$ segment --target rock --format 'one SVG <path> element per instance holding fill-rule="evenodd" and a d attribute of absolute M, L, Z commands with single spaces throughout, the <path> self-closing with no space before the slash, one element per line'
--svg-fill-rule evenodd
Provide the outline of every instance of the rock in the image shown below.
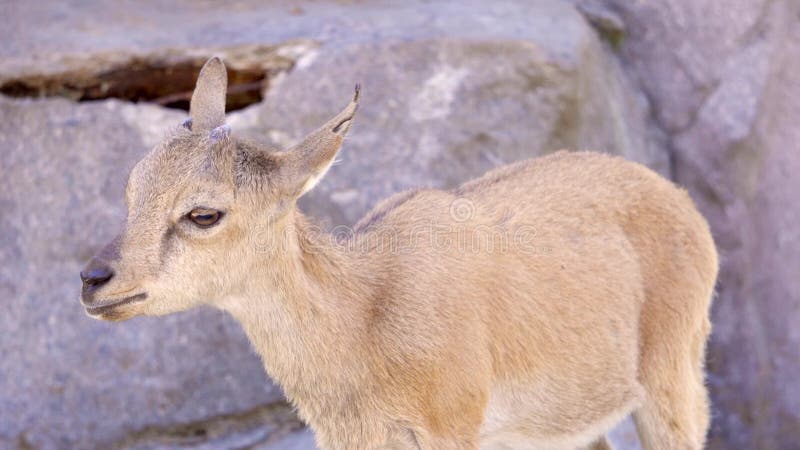
<path fill-rule="evenodd" d="M 305 431 L 293 433 L 285 436 L 280 441 L 272 442 L 268 442 L 261 445 L 254 446 L 252 450 L 312 450 L 316 449 L 314 437 L 310 430 L 305 430 Z"/>

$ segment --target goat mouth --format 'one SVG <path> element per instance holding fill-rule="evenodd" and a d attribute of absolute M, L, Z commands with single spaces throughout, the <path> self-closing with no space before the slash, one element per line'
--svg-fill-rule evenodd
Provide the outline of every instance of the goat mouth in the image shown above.
<path fill-rule="evenodd" d="M 135 295 L 123 298 L 123 299 L 103 304 L 95 305 L 85 305 L 85 308 L 88 314 L 93 315 L 101 315 L 123 305 L 139 302 L 144 300 L 148 297 L 146 293 L 141 293 Z"/>

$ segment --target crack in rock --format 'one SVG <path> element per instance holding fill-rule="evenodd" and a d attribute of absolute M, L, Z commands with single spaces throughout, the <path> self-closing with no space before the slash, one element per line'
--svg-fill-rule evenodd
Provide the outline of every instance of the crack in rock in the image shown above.
<path fill-rule="evenodd" d="M 216 448 L 244 448 L 276 442 L 290 434 L 295 433 L 305 428 L 305 424 L 297 417 L 292 407 L 284 402 L 275 402 L 258 406 L 250 410 L 218 416 L 187 423 L 168 425 L 152 425 L 134 432 L 115 442 L 102 447 L 123 450 L 172 448 L 178 447 L 195 449 Z"/>
<path fill-rule="evenodd" d="M 197 48 L 171 48 L 145 53 L 111 52 L 64 57 L 50 64 L 19 68 L 13 73 L 0 74 L 0 93 L 13 97 L 64 97 L 77 101 L 85 101 L 114 98 L 135 102 L 146 101 L 168 107 L 187 110 L 196 78 L 202 66 L 210 56 L 219 55 L 226 61 L 229 82 L 227 104 L 227 111 L 237 110 L 261 101 L 265 92 L 278 76 L 293 69 L 298 60 L 316 51 L 318 44 L 310 40 L 295 40 L 276 45 L 264 45 L 252 44 L 223 47 Z"/>

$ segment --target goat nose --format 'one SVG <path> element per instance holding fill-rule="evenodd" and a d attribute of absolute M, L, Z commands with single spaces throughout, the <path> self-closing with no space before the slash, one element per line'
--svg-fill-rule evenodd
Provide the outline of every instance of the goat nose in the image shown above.
<path fill-rule="evenodd" d="M 103 265 L 98 265 L 93 267 L 90 267 L 80 272 L 81 279 L 85 287 L 96 287 L 104 284 L 112 278 L 114 274 L 110 267 Z"/>

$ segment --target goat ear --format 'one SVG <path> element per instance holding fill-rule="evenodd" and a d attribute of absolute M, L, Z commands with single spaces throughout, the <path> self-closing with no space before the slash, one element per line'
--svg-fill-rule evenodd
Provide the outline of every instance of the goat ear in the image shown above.
<path fill-rule="evenodd" d="M 288 177 L 293 185 L 298 186 L 298 190 L 296 194 L 298 197 L 311 190 L 324 175 L 332 164 L 337 153 L 349 129 L 358 106 L 360 91 L 360 86 L 356 85 L 353 99 L 342 111 L 324 125 L 304 138 L 302 142 L 293 147 L 285 153 L 284 158 L 283 168 L 288 171 Z"/>
<path fill-rule="evenodd" d="M 217 57 L 212 57 L 205 64 L 201 70 L 190 103 L 190 113 L 191 127 L 192 131 L 210 130 L 224 124 L 225 120 L 225 110 L 227 83 L 227 71 L 221 59 Z"/>

